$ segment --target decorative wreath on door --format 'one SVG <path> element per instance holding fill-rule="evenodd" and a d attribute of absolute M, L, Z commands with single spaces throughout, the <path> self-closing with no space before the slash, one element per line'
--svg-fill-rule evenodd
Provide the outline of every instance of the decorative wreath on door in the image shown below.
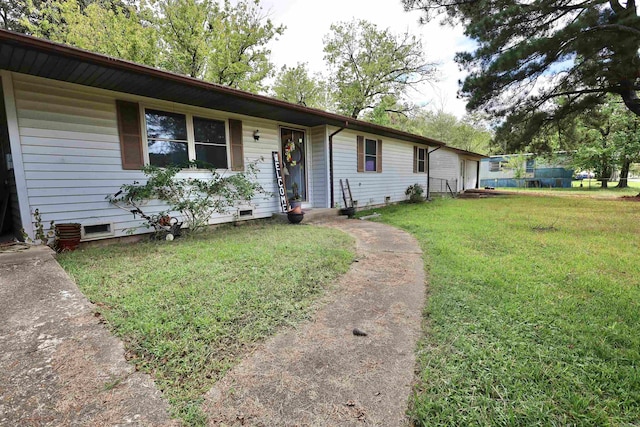
<path fill-rule="evenodd" d="M 302 152 L 298 148 L 292 139 L 288 139 L 286 143 L 284 149 L 285 159 L 287 163 L 291 166 L 295 166 L 300 161 L 302 156 Z"/>

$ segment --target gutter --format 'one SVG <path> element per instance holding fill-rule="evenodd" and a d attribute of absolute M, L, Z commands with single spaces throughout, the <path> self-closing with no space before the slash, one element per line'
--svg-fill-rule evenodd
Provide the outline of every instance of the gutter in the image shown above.
<path fill-rule="evenodd" d="M 337 130 L 329 135 L 329 170 L 330 192 L 330 208 L 334 208 L 335 203 L 334 196 L 334 184 L 333 161 L 333 137 L 345 129 L 349 125 L 348 121 L 346 121 L 344 127 L 342 127 Z"/>
<path fill-rule="evenodd" d="M 430 195 L 430 172 L 431 168 L 430 163 L 430 154 L 442 148 L 442 146 L 439 146 L 433 150 L 427 152 L 427 193 L 426 198 L 427 200 L 431 200 Z"/>

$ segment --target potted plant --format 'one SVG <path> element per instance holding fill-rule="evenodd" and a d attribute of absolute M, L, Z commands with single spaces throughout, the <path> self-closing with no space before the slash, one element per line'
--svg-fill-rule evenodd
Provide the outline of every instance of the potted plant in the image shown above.
<path fill-rule="evenodd" d="M 301 208 L 301 198 L 298 191 L 298 187 L 297 183 L 293 183 L 292 187 L 293 193 L 293 197 L 289 202 L 290 208 L 287 214 L 288 219 L 290 223 L 295 224 L 299 223 L 303 220 L 304 214 Z"/>
<path fill-rule="evenodd" d="M 55 224 L 56 238 L 56 249 L 58 252 L 71 251 L 75 250 L 79 245 L 81 238 L 81 223 L 61 223 L 59 224 Z"/>
<path fill-rule="evenodd" d="M 289 205 L 290 207 L 289 212 L 297 213 L 298 214 L 302 213 L 302 211 L 301 206 L 302 202 L 298 189 L 298 185 L 294 182 L 292 186 L 293 197 L 289 200 Z"/>

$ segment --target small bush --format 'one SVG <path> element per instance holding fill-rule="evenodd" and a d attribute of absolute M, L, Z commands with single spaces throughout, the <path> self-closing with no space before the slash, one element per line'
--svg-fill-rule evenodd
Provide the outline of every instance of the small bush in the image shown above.
<path fill-rule="evenodd" d="M 406 189 L 405 193 L 408 197 L 408 201 L 411 203 L 419 203 L 424 201 L 425 199 L 423 195 L 424 190 L 420 184 L 416 183 L 416 184 L 411 185 Z"/>

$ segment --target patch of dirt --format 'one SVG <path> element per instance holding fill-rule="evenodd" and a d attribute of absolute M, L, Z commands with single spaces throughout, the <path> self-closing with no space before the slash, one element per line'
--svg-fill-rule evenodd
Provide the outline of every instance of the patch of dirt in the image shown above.
<path fill-rule="evenodd" d="M 623 196 L 619 198 L 623 201 L 640 202 L 640 194 L 633 196 Z"/>
<path fill-rule="evenodd" d="M 269 340 L 230 372 L 207 394 L 204 406 L 210 425 L 296 426 L 301 425 L 363 425 L 396 426 L 408 423 L 405 413 L 414 378 L 416 344 L 421 332 L 421 315 L 425 294 L 425 279 L 420 249 L 414 238 L 402 231 L 382 224 L 356 220 L 345 220 L 328 224 L 356 237 L 358 256 L 348 272 L 340 280 L 311 321 L 293 329 L 286 330 Z M 354 335 L 354 327 L 368 335 Z"/>

